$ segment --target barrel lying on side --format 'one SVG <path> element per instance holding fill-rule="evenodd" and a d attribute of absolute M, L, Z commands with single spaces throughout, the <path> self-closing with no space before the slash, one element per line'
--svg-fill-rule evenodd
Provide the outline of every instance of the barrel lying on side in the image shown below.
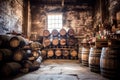
<path fill-rule="evenodd" d="M 55 52 L 56 57 L 60 57 L 62 54 L 61 49 L 56 49 Z"/>

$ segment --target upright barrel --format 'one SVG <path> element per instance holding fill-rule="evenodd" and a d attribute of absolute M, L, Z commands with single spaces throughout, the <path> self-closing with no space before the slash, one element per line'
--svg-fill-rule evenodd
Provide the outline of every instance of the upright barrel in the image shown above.
<path fill-rule="evenodd" d="M 102 48 L 91 47 L 90 49 L 89 60 L 89 67 L 92 72 L 100 73 L 100 59 Z"/>
<path fill-rule="evenodd" d="M 89 53 L 89 49 L 90 51 L 89 47 L 82 47 L 82 52 L 81 57 L 82 61 L 82 65 L 86 66 L 90 66 L 88 65 Z"/>
<path fill-rule="evenodd" d="M 100 65 L 101 75 L 110 79 L 116 80 L 120 79 L 119 74 L 120 76 L 120 48 L 118 47 L 119 48 L 115 47 L 103 47 L 102 50 L 100 61 Z"/>

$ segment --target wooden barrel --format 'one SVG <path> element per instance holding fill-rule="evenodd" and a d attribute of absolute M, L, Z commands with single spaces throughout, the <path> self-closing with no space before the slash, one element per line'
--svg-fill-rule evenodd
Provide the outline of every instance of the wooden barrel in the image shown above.
<path fill-rule="evenodd" d="M 50 38 L 44 38 L 43 41 L 43 46 L 46 47 L 50 46 L 51 44 Z"/>
<path fill-rule="evenodd" d="M 50 36 L 50 34 L 49 30 L 44 30 L 43 32 L 43 36 L 46 37 Z"/>
<path fill-rule="evenodd" d="M 24 57 L 25 51 L 24 51 L 20 49 L 19 49 L 15 51 L 13 56 L 13 60 L 16 61 L 22 61 L 23 57 Z"/>
<path fill-rule="evenodd" d="M 100 59 L 102 48 L 96 48 L 92 47 L 90 48 L 89 59 L 89 67 L 92 72 L 95 72 L 100 73 Z"/>
<path fill-rule="evenodd" d="M 65 46 L 66 44 L 66 38 L 61 37 L 60 40 L 60 44 L 61 46 Z"/>
<path fill-rule="evenodd" d="M 47 57 L 50 58 L 54 56 L 54 51 L 51 49 L 49 49 L 47 53 Z"/>
<path fill-rule="evenodd" d="M 69 51 L 66 49 L 65 49 L 62 51 L 63 57 L 68 57 L 69 55 Z"/>
<path fill-rule="evenodd" d="M 41 49 L 41 55 L 43 59 L 46 59 L 47 53 L 47 51 L 43 49 L 42 51 Z"/>
<path fill-rule="evenodd" d="M 60 36 L 66 36 L 66 30 L 65 29 L 61 29 L 59 33 L 60 33 Z"/>
<path fill-rule="evenodd" d="M 0 49 L 0 61 L 5 62 L 10 62 L 12 59 L 13 54 L 11 50 L 9 49 Z"/>
<path fill-rule="evenodd" d="M 108 41 L 106 40 L 97 39 L 95 43 L 95 47 L 98 48 L 107 47 L 108 45 Z"/>
<path fill-rule="evenodd" d="M 56 38 L 53 38 L 52 42 L 53 46 L 57 46 L 59 44 L 59 40 L 58 37 L 54 37 Z"/>
<path fill-rule="evenodd" d="M 87 66 L 88 66 L 89 53 L 89 47 L 83 47 L 82 50 L 81 58 L 82 60 L 82 65 Z"/>
<path fill-rule="evenodd" d="M 54 29 L 53 29 L 51 34 L 52 34 L 53 37 L 57 37 L 59 34 L 58 30 Z"/>
<path fill-rule="evenodd" d="M 1 70 L 2 74 L 2 75 L 8 77 L 6 76 L 17 75 L 18 74 L 21 67 L 22 66 L 18 63 L 14 62 L 10 62 L 5 64 L 4 64 Z"/>
<path fill-rule="evenodd" d="M 58 58 L 59 57 L 62 55 L 61 49 L 57 49 L 55 50 L 55 54 Z"/>
<path fill-rule="evenodd" d="M 74 36 L 74 31 L 71 27 L 68 31 L 68 36 Z"/>
<path fill-rule="evenodd" d="M 25 40 L 26 39 L 21 36 L 15 36 L 11 38 L 9 42 L 10 47 L 13 48 L 23 48 L 27 43 L 27 41 Z"/>
<path fill-rule="evenodd" d="M 77 57 L 78 54 L 76 50 L 75 49 L 71 49 L 70 52 L 71 57 L 74 57 L 72 58 Z"/>
<path fill-rule="evenodd" d="M 120 48 L 107 47 L 103 47 L 102 49 L 100 61 L 100 65 L 101 75 L 110 79 L 116 80 L 120 79 L 119 77 L 120 73 Z"/>
<path fill-rule="evenodd" d="M 70 46 L 74 46 L 77 42 L 78 41 L 74 38 L 68 38 L 67 41 L 67 45 Z"/>

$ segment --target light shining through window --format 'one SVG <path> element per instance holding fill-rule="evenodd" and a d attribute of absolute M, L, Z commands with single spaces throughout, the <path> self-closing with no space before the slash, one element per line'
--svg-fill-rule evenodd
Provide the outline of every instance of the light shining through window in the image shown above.
<path fill-rule="evenodd" d="M 53 29 L 57 29 L 59 32 L 62 27 L 62 14 L 48 14 L 48 29 L 51 33 Z"/>

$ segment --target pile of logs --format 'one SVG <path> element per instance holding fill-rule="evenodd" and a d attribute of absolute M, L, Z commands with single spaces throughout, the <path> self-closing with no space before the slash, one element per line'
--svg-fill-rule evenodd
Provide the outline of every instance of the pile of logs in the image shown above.
<path fill-rule="evenodd" d="M 21 36 L 11 35 L 0 35 L 0 75 L 4 76 L 8 76 L 15 75 L 18 73 L 23 72 L 21 73 L 26 73 L 36 70 L 40 68 L 40 65 L 42 61 L 41 51 L 42 45 L 38 42 L 36 42 L 30 41 Z"/>

